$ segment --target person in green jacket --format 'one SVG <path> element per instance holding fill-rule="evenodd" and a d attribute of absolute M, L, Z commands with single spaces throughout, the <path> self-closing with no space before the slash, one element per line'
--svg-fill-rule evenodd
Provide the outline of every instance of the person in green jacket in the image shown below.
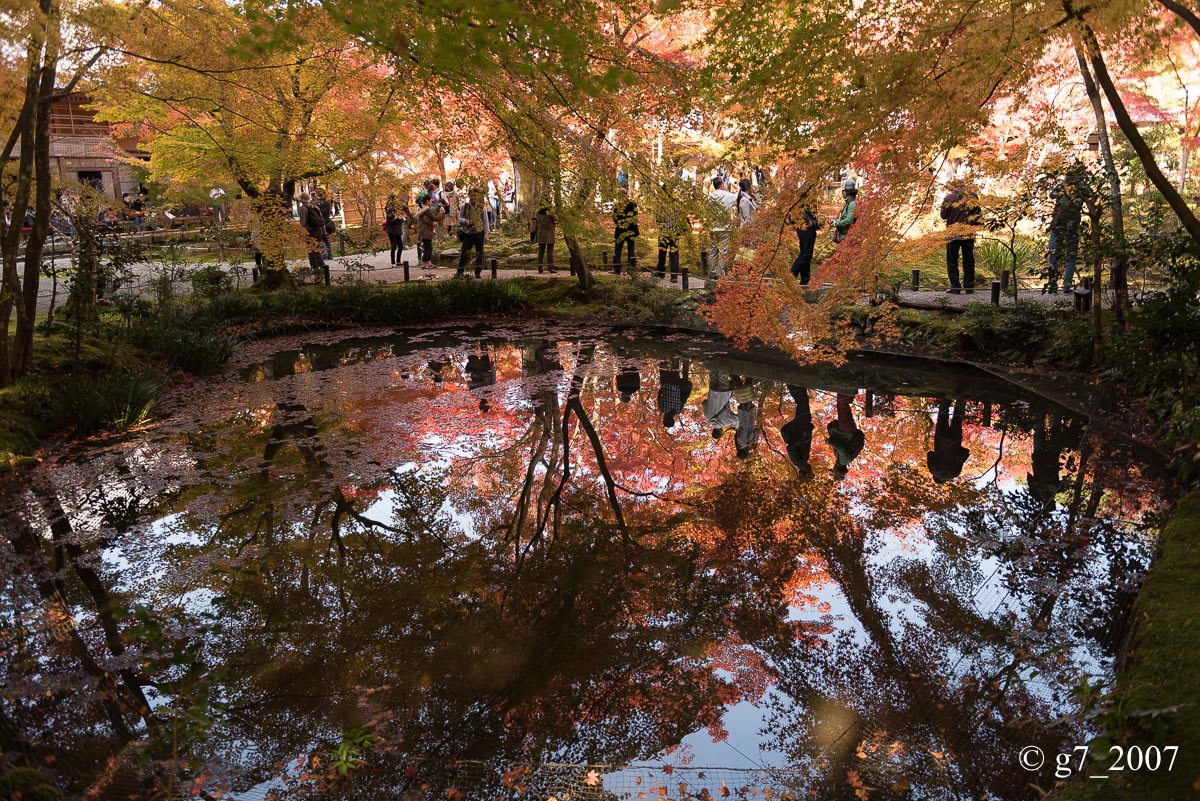
<path fill-rule="evenodd" d="M 849 229 L 855 221 L 857 186 L 853 179 L 846 179 L 843 185 L 844 204 L 838 217 L 831 220 L 830 224 L 833 231 L 833 239 L 835 243 L 842 241 L 846 236 Z"/>

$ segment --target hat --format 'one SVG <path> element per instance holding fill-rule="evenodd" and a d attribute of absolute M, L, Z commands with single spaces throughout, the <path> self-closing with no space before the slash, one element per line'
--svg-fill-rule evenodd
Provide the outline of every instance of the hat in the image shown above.
<path fill-rule="evenodd" d="M 843 188 L 844 191 L 856 191 L 857 187 L 855 179 L 848 178 L 844 181 Z"/>

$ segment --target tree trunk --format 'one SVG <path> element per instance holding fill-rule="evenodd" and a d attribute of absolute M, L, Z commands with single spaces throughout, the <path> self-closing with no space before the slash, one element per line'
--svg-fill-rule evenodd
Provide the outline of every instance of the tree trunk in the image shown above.
<path fill-rule="evenodd" d="M 585 291 L 590 290 L 595 282 L 592 273 L 578 241 L 574 236 L 564 236 L 564 241 L 568 249 L 571 267 L 574 271 L 580 286 Z"/>
<path fill-rule="evenodd" d="M 41 58 L 41 43 L 34 37 L 27 46 L 28 66 L 23 104 L 0 167 L 6 166 L 14 144 L 21 145 L 17 168 L 17 176 L 11 210 L 12 214 L 11 224 L 5 225 L 0 217 L 0 225 L 3 229 L 3 273 L 0 279 L 0 386 L 7 385 L 14 376 L 13 355 L 16 349 L 10 345 L 9 330 L 14 307 L 16 312 L 18 332 L 22 327 L 25 310 L 16 263 L 20 248 L 24 215 L 31 195 L 34 169 L 34 144 Z M 0 193 L 4 185 L 0 182 Z"/>
<path fill-rule="evenodd" d="M 53 180 L 50 157 L 50 102 L 55 86 L 59 53 L 59 41 L 56 16 L 48 25 L 47 40 L 40 79 L 38 103 L 35 114 L 34 137 L 34 223 L 26 244 L 23 284 L 23 298 L 25 313 L 18 321 L 14 346 L 13 366 L 18 374 L 26 373 L 32 366 L 34 331 L 41 274 L 41 260 L 45 242 L 48 237 Z"/>
<path fill-rule="evenodd" d="M 1174 0 L 1157 0 L 1161 5 L 1171 11 L 1184 20 L 1191 26 L 1198 36 L 1200 36 L 1200 17 L 1193 11 L 1184 5 Z"/>
<path fill-rule="evenodd" d="M 1097 126 L 1099 145 L 1110 190 L 1110 211 L 1112 222 L 1112 236 L 1114 247 L 1112 274 L 1112 286 L 1114 293 L 1114 310 L 1119 328 L 1124 329 L 1129 308 L 1128 277 L 1129 257 L 1123 222 L 1123 205 L 1120 176 L 1113 157 L 1102 100 L 1097 86 L 1088 67 L 1086 55 L 1082 47 L 1076 42 L 1075 50 L 1080 71 L 1094 114 Z M 1097 337 L 1099 332 L 1101 286 L 1098 271 L 1093 280 L 1093 299 L 1097 325 Z"/>
<path fill-rule="evenodd" d="M 263 267 L 255 285 L 267 290 L 296 288 L 295 279 L 288 268 L 287 259 L 288 250 L 296 244 L 299 233 L 291 216 L 290 202 L 294 189 L 294 182 L 272 182 L 268 189 L 252 199 L 251 206 L 258 232 L 258 247 L 263 256 Z"/>
<path fill-rule="evenodd" d="M 1130 116 L 1108 71 L 1096 37 L 1090 26 L 1083 24 L 1082 29 L 1085 39 L 1090 62 L 1096 79 L 1108 100 L 1121 129 L 1133 148 L 1153 185 L 1163 196 L 1189 235 L 1196 243 L 1200 245 L 1200 221 L 1182 196 L 1165 176 L 1155 160 L 1153 153 Z"/>

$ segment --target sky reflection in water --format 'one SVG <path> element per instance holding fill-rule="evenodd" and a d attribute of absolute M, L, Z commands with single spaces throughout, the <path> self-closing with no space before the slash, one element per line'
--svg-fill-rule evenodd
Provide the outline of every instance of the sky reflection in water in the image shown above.
<path fill-rule="evenodd" d="M 842 368 L 796 368 L 693 337 L 531 324 L 504 328 L 454 327 L 355 337 L 321 334 L 248 346 L 229 378 L 173 396 L 165 423 L 145 434 L 46 465 L 25 489 L 18 511 L 31 530 L 71 544 L 83 589 L 68 590 L 81 638 L 101 664 L 143 665 L 151 714 L 106 709 L 100 679 L 84 679 L 87 690 L 33 705 L 44 684 L 87 673 L 68 646 L 46 640 L 49 668 L 22 684 L 9 716 L 58 728 L 61 757 L 79 760 L 121 716 L 134 739 L 185 707 L 207 722 L 187 739 L 196 758 L 234 790 L 291 795 L 323 775 L 320 763 L 277 777 L 298 754 L 329 754 L 346 732 L 365 725 L 377 739 L 354 790 L 325 790 L 359 798 L 446 794 L 447 786 L 482 798 L 515 789 L 629 794 L 710 796 L 767 786 L 829 798 L 852 797 L 856 782 L 879 788 L 879 797 L 1020 799 L 1034 793 L 1015 755 L 1026 744 L 1055 749 L 1084 735 L 1071 724 L 1042 725 L 1073 710 L 1070 694 L 1080 675 L 1109 672 L 1114 638 L 1148 557 L 1147 535 L 1134 523 L 1157 505 L 1135 453 L 1098 435 L 1089 421 L 978 372 L 939 371 L 919 362 L 853 360 Z M 566 769 L 526 777 L 511 766 L 532 762 L 617 765 L 639 760 L 655 767 L 638 771 Z M 36 619 L 38 591 L 30 585 L 9 604 Z M 106 633 L 105 610 L 122 610 Z"/>

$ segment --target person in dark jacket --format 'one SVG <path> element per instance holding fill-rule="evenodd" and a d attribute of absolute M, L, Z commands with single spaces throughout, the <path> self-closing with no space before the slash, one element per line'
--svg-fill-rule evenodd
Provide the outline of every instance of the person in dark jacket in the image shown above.
<path fill-rule="evenodd" d="M 975 278 L 975 256 L 974 252 L 975 234 L 973 230 L 969 231 L 966 227 L 979 225 L 982 212 L 977 192 L 956 180 L 948 185 L 949 191 L 941 206 L 940 215 L 952 233 L 953 238 L 948 240 L 946 246 L 946 256 L 947 272 L 950 283 L 949 294 L 959 294 L 965 289 L 967 294 L 973 293 Z M 962 284 L 959 279 L 959 252 L 962 256 Z"/>
<path fill-rule="evenodd" d="M 628 251 L 628 264 L 632 269 L 636 258 L 634 241 L 640 234 L 638 223 L 638 204 L 630 198 L 627 191 L 621 189 L 618 193 L 613 205 L 614 245 L 613 263 L 615 267 L 621 263 L 622 250 L 627 247 Z"/>
<path fill-rule="evenodd" d="M 852 405 L 855 396 L 839 392 L 836 397 L 837 418 L 827 423 L 827 441 L 835 453 L 834 477 L 839 481 L 846 476 L 850 464 L 861 452 L 865 444 L 865 436 L 854 420 Z"/>
<path fill-rule="evenodd" d="M 808 389 L 794 385 L 787 385 L 787 390 L 795 402 L 796 406 L 793 419 L 781 427 L 780 432 L 785 443 L 788 457 L 798 470 L 799 476 L 802 480 L 813 477 L 813 469 L 810 463 L 811 449 L 814 425 L 812 419 Z"/>
<path fill-rule="evenodd" d="M 969 455 L 969 450 L 962 446 L 963 434 L 963 412 L 961 402 L 955 402 L 952 417 L 950 400 L 940 400 L 934 435 L 934 450 L 927 452 L 927 466 L 935 482 L 939 484 L 953 480 L 959 476 Z"/>
<path fill-rule="evenodd" d="M 385 209 L 385 223 L 384 228 L 390 241 L 390 262 L 392 266 L 400 264 L 403 252 L 405 232 L 412 218 L 412 213 L 406 205 L 400 203 L 395 194 L 389 194 Z"/>
<path fill-rule="evenodd" d="M 791 273 L 794 277 L 799 279 L 801 287 L 807 287 L 811 277 L 811 267 L 818 231 L 821 226 L 819 217 L 810 196 L 806 194 L 798 207 L 798 218 L 792 218 L 791 222 L 798 236 L 799 252 L 791 267 Z"/>
<path fill-rule="evenodd" d="M 556 273 L 554 257 L 554 248 L 558 216 L 552 213 L 548 207 L 542 206 L 537 212 L 534 218 L 534 237 L 538 247 L 538 272 L 543 273 L 543 263 L 547 264 L 550 274 Z"/>
<path fill-rule="evenodd" d="M 330 286 L 330 274 L 329 267 L 322 256 L 320 249 L 321 238 L 325 236 L 325 220 L 319 208 L 313 202 L 311 196 L 307 193 L 302 193 L 299 197 L 301 205 L 299 211 L 299 221 L 310 240 L 309 251 L 309 265 L 315 273 L 323 274 L 325 286 Z"/>
<path fill-rule="evenodd" d="M 640 390 L 640 372 L 635 362 L 622 368 L 615 378 L 615 387 L 622 403 L 629 403 L 632 399 L 633 394 Z"/>

